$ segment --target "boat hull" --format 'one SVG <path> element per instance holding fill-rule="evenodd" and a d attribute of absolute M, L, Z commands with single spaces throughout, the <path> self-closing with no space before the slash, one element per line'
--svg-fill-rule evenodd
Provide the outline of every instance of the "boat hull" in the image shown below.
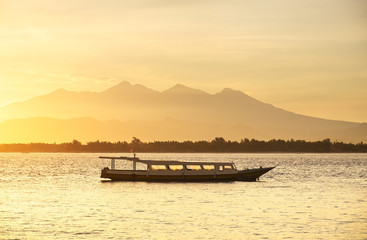
<path fill-rule="evenodd" d="M 258 180 L 260 176 L 273 169 L 274 167 L 268 168 L 262 168 L 243 170 L 236 173 L 228 174 L 209 174 L 181 175 L 177 174 L 173 175 L 159 174 L 149 174 L 148 171 L 139 170 L 135 171 L 127 170 L 111 170 L 108 168 L 103 169 L 101 173 L 101 178 L 105 178 L 109 179 L 113 181 L 133 181 L 156 182 L 217 182 L 240 181 L 254 181 Z"/>

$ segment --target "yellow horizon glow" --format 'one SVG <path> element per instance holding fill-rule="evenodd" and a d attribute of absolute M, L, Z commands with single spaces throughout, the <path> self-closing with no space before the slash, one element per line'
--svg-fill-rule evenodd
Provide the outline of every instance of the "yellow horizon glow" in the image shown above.
<path fill-rule="evenodd" d="M 257 99 L 296 113 L 331 119 L 361 122 L 367 122 L 367 22 L 367 4 L 361 0 L 345 1 L 341 0 L 296 2 L 291 0 L 279 1 L 201 1 L 113 1 L 95 2 L 85 1 L 64 1 L 56 4 L 52 1 L 15 1 L 5 0 L 0 2 L 0 106 L 51 92 L 59 87 L 74 91 L 102 91 L 124 80 L 161 91 L 179 83 L 211 93 L 215 93 L 226 87 L 240 90 Z"/>

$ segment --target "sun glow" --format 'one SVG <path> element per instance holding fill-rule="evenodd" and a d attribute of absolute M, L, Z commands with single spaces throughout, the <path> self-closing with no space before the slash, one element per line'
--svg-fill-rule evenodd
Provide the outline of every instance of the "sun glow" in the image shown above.
<path fill-rule="evenodd" d="M 5 0 L 0 2 L 0 38 L 0 106 L 24 101 L 40 95 L 46 95 L 60 88 L 76 92 L 101 92 L 123 81 L 139 84 L 162 92 L 178 83 L 214 94 L 227 87 L 241 91 L 256 99 L 293 112 L 321 118 L 360 122 L 367 122 L 367 61 L 366 2 L 361 0 L 349 1 L 321 1 L 298 2 L 287 0 L 280 3 L 274 0 L 269 1 L 265 4 L 260 1 L 242 2 L 234 1 L 160 2 L 142 1 L 110 1 L 92 3 L 86 0 L 76 1 L 66 0 L 59 4 L 41 1 L 25 1 L 21 3 Z M 73 102 L 68 109 L 54 107 L 56 117 L 65 120 L 68 113 L 75 111 Z M 34 104 L 32 109 L 23 107 L 24 116 L 41 117 L 46 115 L 35 115 L 40 112 Z M 13 111 L 2 107 L 0 113 L 1 121 L 10 120 Z M 72 117 L 88 117 L 89 115 L 76 115 Z"/>

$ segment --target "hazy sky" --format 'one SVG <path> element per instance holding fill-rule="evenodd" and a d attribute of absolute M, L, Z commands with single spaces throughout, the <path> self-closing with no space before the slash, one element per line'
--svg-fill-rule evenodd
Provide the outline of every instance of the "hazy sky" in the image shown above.
<path fill-rule="evenodd" d="M 124 0 L 77 0 L 49 1 L 39 0 L 0 0 L 0 105 L 22 100 L 61 88 L 80 91 L 101 91 L 124 80 L 141 84 L 157 90 L 164 90 L 178 83 L 214 93 L 226 87 L 240 90 L 260 100 L 297 113 L 332 119 L 367 122 L 367 2 L 363 0 L 309 0 L 305 1 L 285 0 L 206 0 Z"/>

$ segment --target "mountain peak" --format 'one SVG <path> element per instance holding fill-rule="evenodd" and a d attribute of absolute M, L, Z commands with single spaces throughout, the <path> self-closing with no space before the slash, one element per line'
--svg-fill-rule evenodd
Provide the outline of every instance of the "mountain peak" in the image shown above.
<path fill-rule="evenodd" d="M 61 88 L 54 90 L 54 91 L 47 94 L 45 95 L 48 96 L 58 96 L 58 97 L 67 95 L 68 94 L 69 94 L 73 92 L 67 90 L 63 88 Z M 41 96 L 37 96 L 34 98 L 38 98 Z"/>
<path fill-rule="evenodd" d="M 246 94 L 238 90 L 234 90 L 230 88 L 225 88 L 219 93 L 217 94 L 220 95 L 246 95 Z"/>
<path fill-rule="evenodd" d="M 178 94 L 182 95 L 182 94 L 186 95 L 199 94 L 207 94 L 207 93 L 201 90 L 188 87 L 181 84 L 176 84 L 176 85 L 164 91 L 163 92 L 163 93 L 168 94 Z"/>
<path fill-rule="evenodd" d="M 236 102 L 239 98 L 240 99 L 244 100 L 248 102 L 258 103 L 262 103 L 262 102 L 248 95 L 243 92 L 238 90 L 234 90 L 230 88 L 224 88 L 222 91 L 216 94 L 215 95 L 222 98 L 229 99 L 233 99 L 231 100 L 237 99 Z"/>
<path fill-rule="evenodd" d="M 59 88 L 54 91 L 52 92 L 55 93 L 62 93 L 69 92 L 64 88 Z"/>
<path fill-rule="evenodd" d="M 118 91 L 118 90 L 132 87 L 132 84 L 126 81 L 125 81 L 118 83 L 118 84 L 111 87 L 105 90 L 104 92 L 111 91 Z"/>
<path fill-rule="evenodd" d="M 134 84 L 134 85 L 127 81 L 123 81 L 114 86 L 113 86 L 102 92 L 102 93 L 109 94 L 118 94 L 127 92 L 131 93 L 140 92 L 153 92 L 154 90 L 145 87 L 145 86 L 138 84 Z"/>

